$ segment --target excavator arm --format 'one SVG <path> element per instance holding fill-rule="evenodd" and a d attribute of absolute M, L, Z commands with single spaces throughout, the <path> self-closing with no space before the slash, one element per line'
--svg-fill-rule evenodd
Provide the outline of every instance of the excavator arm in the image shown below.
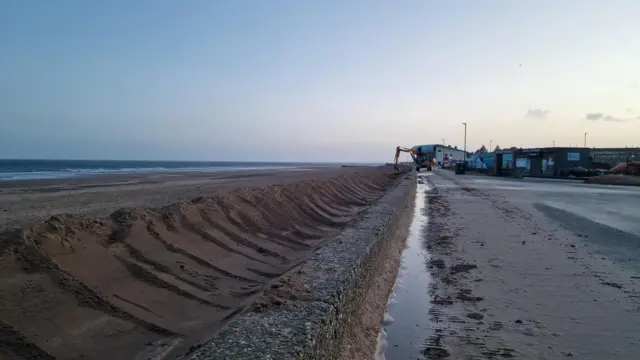
<path fill-rule="evenodd" d="M 411 149 L 398 146 L 396 148 L 394 163 L 394 170 L 399 171 L 398 163 L 399 157 L 401 152 L 405 152 L 411 155 L 411 156 L 415 163 L 416 159 L 416 152 Z"/>

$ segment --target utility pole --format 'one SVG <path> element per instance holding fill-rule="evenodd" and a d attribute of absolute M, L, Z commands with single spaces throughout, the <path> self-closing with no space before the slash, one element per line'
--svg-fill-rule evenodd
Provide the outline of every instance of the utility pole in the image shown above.
<path fill-rule="evenodd" d="M 589 133 L 585 132 L 584 135 L 584 146 L 586 149 L 587 145 L 587 134 Z"/>
<path fill-rule="evenodd" d="M 464 158 L 466 164 L 467 151 L 466 150 L 467 129 L 467 122 L 463 123 L 465 129 L 464 134 Z"/>

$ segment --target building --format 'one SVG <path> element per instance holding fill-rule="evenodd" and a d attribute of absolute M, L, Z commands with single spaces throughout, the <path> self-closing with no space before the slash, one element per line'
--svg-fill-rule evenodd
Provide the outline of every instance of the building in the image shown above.
<path fill-rule="evenodd" d="M 456 147 L 447 146 L 439 144 L 431 144 L 427 145 L 420 145 L 412 147 L 412 150 L 430 154 L 435 158 L 436 162 L 439 166 L 447 167 L 454 162 L 461 161 L 465 161 L 465 154 L 464 150 L 459 149 Z"/>
<path fill-rule="evenodd" d="M 524 176 L 539 177 L 551 177 L 586 176 L 590 174 L 589 169 L 608 170 L 620 163 L 633 159 L 637 159 L 640 154 L 640 148 L 612 148 L 608 149 L 586 148 L 576 148 L 553 147 L 551 148 L 530 148 L 526 149 L 514 148 L 496 151 L 493 173 L 497 176 L 511 176 L 520 177 Z"/>
<path fill-rule="evenodd" d="M 604 169 L 612 169 L 621 163 L 625 163 L 631 160 L 640 160 L 640 148 L 636 147 L 637 148 L 598 148 L 592 149 L 591 154 L 592 162 L 591 166 Z"/>
<path fill-rule="evenodd" d="M 470 157 L 467 157 L 467 169 L 474 169 L 480 171 L 485 172 L 493 167 L 495 156 L 494 152 L 489 152 L 483 144 L 480 149 L 476 150 Z"/>

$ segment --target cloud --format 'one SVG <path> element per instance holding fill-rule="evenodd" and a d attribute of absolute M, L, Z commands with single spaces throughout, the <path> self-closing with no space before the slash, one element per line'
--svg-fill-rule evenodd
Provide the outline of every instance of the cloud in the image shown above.
<path fill-rule="evenodd" d="M 606 116 L 602 119 L 605 121 L 610 122 L 622 122 L 626 120 L 624 119 L 612 116 Z"/>
<path fill-rule="evenodd" d="M 635 120 L 640 120 L 640 116 L 633 118 L 623 118 L 610 115 L 606 115 L 603 113 L 595 112 L 597 113 L 587 113 L 585 116 L 585 120 L 596 121 L 603 120 L 601 121 L 610 122 L 623 122 Z"/>
<path fill-rule="evenodd" d="M 531 118 L 542 119 L 546 118 L 546 117 L 550 112 L 549 110 L 545 110 L 540 108 L 535 108 L 537 109 L 529 109 L 526 114 L 526 117 Z"/>
<path fill-rule="evenodd" d="M 604 117 L 604 113 L 587 113 L 585 117 L 587 120 L 591 120 L 594 121 L 602 119 Z"/>

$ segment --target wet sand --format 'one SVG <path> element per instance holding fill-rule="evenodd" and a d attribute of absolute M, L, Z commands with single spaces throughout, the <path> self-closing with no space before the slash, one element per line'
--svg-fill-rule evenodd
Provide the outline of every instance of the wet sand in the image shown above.
<path fill-rule="evenodd" d="M 10 214 L 3 217 L 4 224 L 22 228 L 6 229 L 0 236 L 0 357 L 11 359 L 132 359 L 137 355 L 145 359 L 159 359 L 170 353 L 174 356 L 203 340 L 268 289 L 287 287 L 281 276 L 292 270 L 399 181 L 389 167 L 293 171 L 265 171 L 260 175 L 245 173 L 210 175 L 167 174 L 158 176 L 96 178 L 80 181 L 2 184 L 0 201 Z M 118 209 L 129 204 L 134 208 Z M 38 220 L 55 213 L 44 221 Z"/>
<path fill-rule="evenodd" d="M 432 326 L 428 312 L 430 302 L 429 287 L 433 281 L 429 270 L 425 265 L 429 259 L 429 255 L 423 247 L 423 233 L 427 224 L 427 186 L 424 178 L 428 174 L 422 173 L 417 176 L 417 187 L 415 197 L 415 205 L 412 222 L 411 222 L 405 248 L 402 253 L 401 264 L 393 289 L 388 301 L 387 311 L 381 331 L 378 352 L 375 360 L 421 359 L 423 340 L 428 336 Z"/>
<path fill-rule="evenodd" d="M 438 172 L 427 178 L 434 189 L 429 192 L 429 223 L 424 243 L 431 255 L 429 266 L 435 280 L 431 289 L 431 308 L 428 313 L 436 326 L 424 345 L 423 354 L 428 357 L 460 359 L 475 358 L 561 359 L 571 357 L 582 359 L 635 359 L 640 351 L 640 339 L 637 328 L 640 323 L 640 294 L 638 290 L 638 275 L 601 255 L 585 240 L 587 233 L 571 232 L 532 206 L 517 203 L 495 191 L 479 189 L 450 173 Z"/>

